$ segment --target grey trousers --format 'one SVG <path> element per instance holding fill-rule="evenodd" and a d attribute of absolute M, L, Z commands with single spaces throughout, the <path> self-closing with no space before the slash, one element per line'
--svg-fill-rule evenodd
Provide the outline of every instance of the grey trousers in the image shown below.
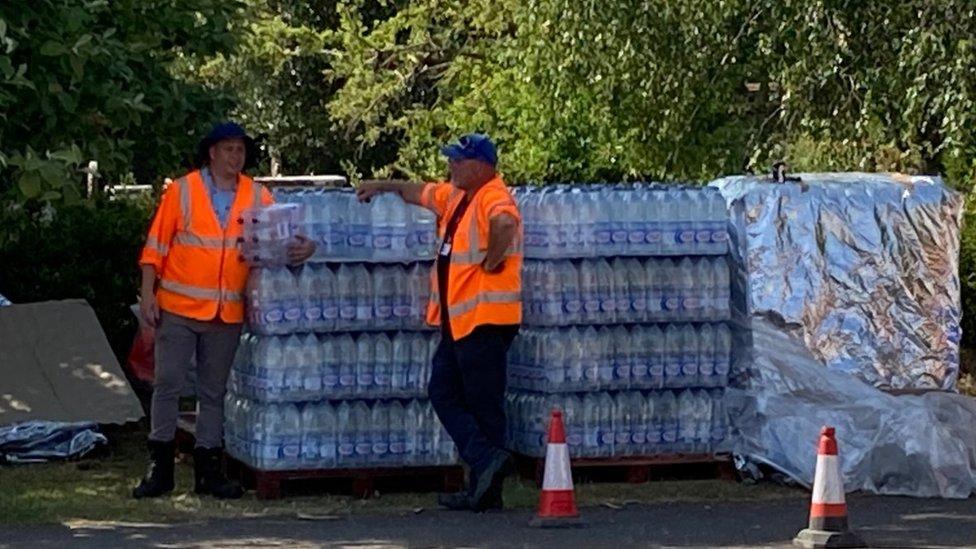
<path fill-rule="evenodd" d="M 198 413 L 196 425 L 196 448 L 217 448 L 222 445 L 223 405 L 227 381 L 240 338 L 242 324 L 229 324 L 218 321 L 203 322 L 161 311 L 161 318 L 155 332 L 155 369 L 154 390 L 151 403 L 151 425 L 150 440 L 163 442 L 174 440 L 179 408 L 179 399 L 194 352 L 196 352 L 196 391 L 198 406 Z"/>

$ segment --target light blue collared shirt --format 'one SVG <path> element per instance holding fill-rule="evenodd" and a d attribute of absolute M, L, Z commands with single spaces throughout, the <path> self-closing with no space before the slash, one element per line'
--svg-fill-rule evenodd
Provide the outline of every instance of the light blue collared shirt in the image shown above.
<path fill-rule="evenodd" d="M 226 228 L 227 222 L 234 199 L 236 195 L 236 188 L 231 190 L 225 190 L 218 187 L 215 183 L 208 166 L 201 169 L 201 174 L 207 188 L 214 212 L 222 228 Z"/>

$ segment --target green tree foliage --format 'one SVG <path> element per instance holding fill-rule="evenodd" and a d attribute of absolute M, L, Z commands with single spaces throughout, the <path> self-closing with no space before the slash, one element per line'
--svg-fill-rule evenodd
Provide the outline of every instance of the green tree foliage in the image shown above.
<path fill-rule="evenodd" d="M 89 159 L 98 160 L 101 173 L 112 178 L 132 172 L 140 182 L 154 182 L 160 174 L 172 174 L 187 157 L 201 130 L 213 123 L 227 103 L 225 97 L 172 76 L 170 66 L 184 56 L 209 54 L 234 45 L 228 24 L 242 4 L 235 0 L 11 0 L 0 4 L 0 189 L 10 189 L 18 199 L 52 202 L 76 201 L 80 195 L 78 164 Z"/>
<path fill-rule="evenodd" d="M 687 2 L 630 0 L 608 3 L 561 0 L 414 0 L 371 28 L 358 17 L 359 1 L 343 2 L 334 77 L 344 84 L 329 105 L 341 128 L 352 129 L 363 144 L 402 137 L 399 159 L 388 167 L 417 176 L 433 176 L 441 169 L 434 145 L 461 132 L 478 129 L 492 133 L 503 146 L 505 170 L 513 180 L 583 180 L 651 178 L 707 178 L 785 157 L 801 168 L 945 172 L 954 184 L 965 186 L 974 174 L 973 102 L 976 80 L 972 69 L 976 24 L 971 3 L 965 0 L 892 2 L 752 1 Z"/>

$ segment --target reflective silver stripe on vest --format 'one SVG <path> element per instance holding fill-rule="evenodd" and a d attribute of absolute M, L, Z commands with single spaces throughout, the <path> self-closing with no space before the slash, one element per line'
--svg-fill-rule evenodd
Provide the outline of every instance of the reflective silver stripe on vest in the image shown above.
<path fill-rule="evenodd" d="M 165 279 L 160 281 L 161 288 L 171 292 L 195 299 L 222 301 L 239 302 L 243 301 L 243 292 L 238 292 L 224 291 L 188 285 Z"/>
<path fill-rule="evenodd" d="M 456 251 L 452 252 L 451 261 L 451 265 L 480 265 L 484 260 L 487 254 L 487 250 L 481 250 L 481 244 L 477 224 L 476 213 L 471 213 L 468 226 L 468 251 L 462 252 Z M 470 210 L 464 214 L 467 216 Z"/>
<path fill-rule="evenodd" d="M 222 237 L 203 237 L 192 233 L 184 232 L 180 232 L 174 238 L 174 242 L 182 245 L 212 249 L 221 249 L 225 247 L 234 247 L 237 243 L 237 237 L 227 237 L 226 239 Z"/>
<path fill-rule="evenodd" d="M 151 249 L 164 256 L 168 254 L 169 250 L 168 246 L 159 242 L 155 237 L 150 236 L 147 239 L 145 246 Z"/>
<path fill-rule="evenodd" d="M 475 309 L 479 305 L 485 303 L 503 304 L 520 302 L 521 298 L 520 292 L 498 291 L 491 291 L 480 293 L 471 299 L 449 307 L 449 314 L 452 319 L 456 318 Z"/>
<path fill-rule="evenodd" d="M 189 183 L 188 177 L 184 176 L 176 180 L 174 184 L 178 186 L 181 204 L 181 213 L 183 217 L 183 227 L 185 231 L 189 232 L 192 218 L 192 212 L 191 203 L 192 205 L 191 189 Z"/>

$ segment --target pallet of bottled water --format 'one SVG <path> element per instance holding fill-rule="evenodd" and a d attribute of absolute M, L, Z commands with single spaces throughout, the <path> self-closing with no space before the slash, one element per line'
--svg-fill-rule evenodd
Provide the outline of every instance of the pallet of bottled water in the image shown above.
<path fill-rule="evenodd" d="M 724 200 L 716 190 L 702 187 L 667 186 L 656 184 L 621 184 L 617 185 L 561 185 L 513 188 L 513 192 L 523 217 L 525 257 L 540 259 L 627 256 L 725 255 L 728 250 L 727 214 Z"/>
<path fill-rule="evenodd" d="M 367 204 L 360 203 L 351 189 L 290 188 L 274 190 L 276 201 L 301 205 L 302 219 L 300 223 L 303 233 L 315 241 L 318 247 L 311 261 L 404 263 L 434 259 L 436 251 L 436 216 L 422 207 L 405 204 L 395 193 L 386 193 L 376 196 Z"/>
<path fill-rule="evenodd" d="M 401 264 L 343 264 L 309 264 L 296 271 L 284 267 L 253 270 L 247 284 L 248 328 L 253 333 L 264 335 L 285 335 L 295 333 L 380 330 L 426 330 L 425 314 L 430 292 L 431 265 L 427 263 Z"/>
<path fill-rule="evenodd" d="M 723 387 L 727 385 L 731 360 L 731 332 L 725 324 L 703 323 L 604 327 L 538 328 L 524 328 L 509 350 L 508 383 L 509 388 L 548 393 L 595 391 L 615 389 L 649 389 L 703 387 Z"/>
<path fill-rule="evenodd" d="M 251 400 L 229 392 L 225 400 L 225 440 L 228 453 L 248 466 L 267 471 L 412 466 L 454 465 L 458 458 L 454 444 L 438 420 L 428 400 L 389 400 L 289 403 L 270 403 Z"/>
<path fill-rule="evenodd" d="M 298 402 L 319 400 L 325 397 L 332 399 L 424 398 L 430 376 L 431 360 L 439 340 L 437 332 L 362 332 L 355 335 L 351 333 L 313 334 L 282 336 L 243 336 L 228 385 L 237 395 L 265 402 Z"/>
<path fill-rule="evenodd" d="M 523 311 L 525 324 L 537 326 L 565 326 L 569 325 L 691 321 L 722 321 L 730 319 L 730 270 L 725 256 L 703 256 L 678 258 L 591 258 L 579 260 L 525 261 L 523 269 Z"/>
<path fill-rule="evenodd" d="M 566 439 L 571 457 L 615 457 L 714 453 L 720 449 L 729 429 L 723 389 L 686 389 L 678 391 L 606 391 L 557 395 L 514 391 L 507 394 L 507 408 L 509 447 L 520 453 L 535 457 L 545 457 L 547 431 L 551 410 L 558 409 L 563 413 L 566 430 Z"/>
<path fill-rule="evenodd" d="M 305 228 L 302 223 L 304 213 L 300 204 L 274 204 L 244 210 L 240 219 L 243 231 L 240 244 L 241 257 L 252 267 L 264 267 L 283 266 L 288 264 L 287 251 L 288 245 L 297 241 L 296 237 L 300 235 L 305 236 Z"/>

